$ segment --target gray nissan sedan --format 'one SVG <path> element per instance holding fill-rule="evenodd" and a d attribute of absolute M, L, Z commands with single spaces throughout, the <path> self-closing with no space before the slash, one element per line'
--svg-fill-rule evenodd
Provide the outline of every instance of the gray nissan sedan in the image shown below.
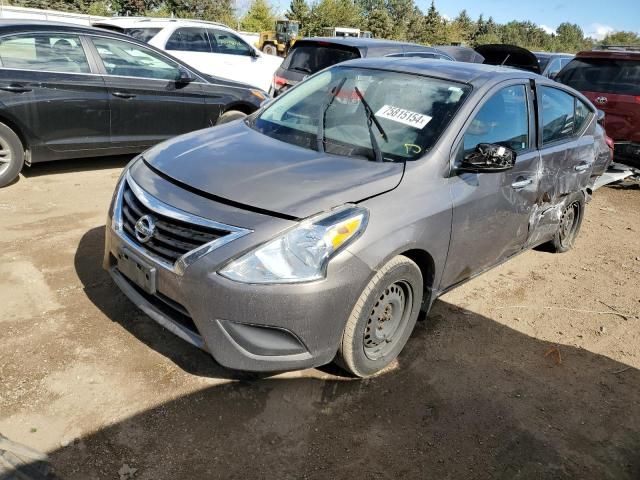
<path fill-rule="evenodd" d="M 249 371 L 280 371 L 318 366 L 334 360 L 354 376 L 367 377 L 387 367 L 404 348 L 421 310 L 427 312 L 436 297 L 525 250 L 547 242 L 559 253 L 572 247 L 580 226 L 592 183 L 611 161 L 597 110 L 582 94 L 532 73 L 492 66 L 418 59 L 379 59 L 352 60 L 317 73 L 246 119 L 184 135 L 155 146 L 132 161 L 118 183 L 109 214 L 104 265 L 123 292 L 150 317 L 185 340 L 209 352 L 222 366 Z"/>

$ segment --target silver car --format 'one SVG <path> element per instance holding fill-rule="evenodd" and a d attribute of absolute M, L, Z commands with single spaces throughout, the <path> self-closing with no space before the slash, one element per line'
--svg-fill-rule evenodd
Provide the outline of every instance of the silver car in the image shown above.
<path fill-rule="evenodd" d="M 491 66 L 428 60 L 383 58 L 348 61 L 312 76 L 247 119 L 177 137 L 145 152 L 126 168 L 117 187 L 109 214 L 104 265 L 123 292 L 151 318 L 192 344 L 209 352 L 220 364 L 237 370 L 280 371 L 318 366 L 334 360 L 354 376 L 365 377 L 377 373 L 392 362 L 405 346 L 421 310 L 427 312 L 438 296 L 521 252 L 548 241 L 558 253 L 573 247 L 594 178 L 603 172 L 611 158 L 595 108 L 582 94 L 533 73 Z"/>

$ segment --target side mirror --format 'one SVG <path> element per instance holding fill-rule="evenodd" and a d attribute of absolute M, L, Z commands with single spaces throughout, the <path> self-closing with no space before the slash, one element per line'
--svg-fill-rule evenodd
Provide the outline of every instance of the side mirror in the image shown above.
<path fill-rule="evenodd" d="M 605 119 L 606 115 L 605 112 L 599 109 L 597 109 L 597 123 L 601 125 L 604 129 L 605 123 Z"/>
<path fill-rule="evenodd" d="M 509 148 L 499 145 L 482 143 L 477 145 L 476 149 L 465 156 L 456 170 L 460 172 L 471 172 L 486 173 L 506 171 L 514 167 L 517 154 L 515 151 Z"/>
<path fill-rule="evenodd" d="M 176 82 L 180 84 L 188 84 L 194 81 L 195 79 L 191 73 L 187 70 L 183 68 L 180 68 L 178 74 L 178 78 L 177 76 Z"/>
<path fill-rule="evenodd" d="M 250 48 L 249 52 L 249 56 L 250 56 L 255 59 L 259 58 L 260 55 L 256 49 L 252 48 Z"/>

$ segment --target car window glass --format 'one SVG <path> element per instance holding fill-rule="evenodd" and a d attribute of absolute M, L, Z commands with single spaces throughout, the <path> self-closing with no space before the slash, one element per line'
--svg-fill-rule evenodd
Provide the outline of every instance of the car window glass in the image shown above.
<path fill-rule="evenodd" d="M 547 144 L 571 137 L 573 135 L 575 126 L 574 112 L 575 104 L 574 96 L 558 89 L 547 87 L 541 87 L 540 91 L 542 107 L 543 135 L 543 144 Z"/>
<path fill-rule="evenodd" d="M 4 37 L 0 40 L 0 59 L 2 67 L 72 73 L 91 73 L 85 53 L 78 36 L 62 34 L 30 34 Z"/>
<path fill-rule="evenodd" d="M 356 50 L 348 49 L 331 46 L 322 46 L 318 44 L 313 44 L 309 45 L 302 45 L 293 49 L 283 62 L 282 67 L 287 70 L 297 71 L 308 74 L 315 73 L 325 68 L 351 59 L 360 58 L 360 53 Z"/>
<path fill-rule="evenodd" d="M 558 73 L 561 69 L 561 61 L 558 57 L 557 59 L 553 60 L 550 65 L 549 65 L 547 74 L 550 76 Z"/>
<path fill-rule="evenodd" d="M 576 102 L 575 107 L 575 126 L 574 131 L 579 132 L 583 127 L 589 118 L 592 112 L 591 109 L 580 100 L 576 98 L 575 101 Z"/>
<path fill-rule="evenodd" d="M 610 93 L 636 96 L 640 95 L 640 60 L 625 60 L 609 58 L 576 58 L 562 71 L 558 78 L 560 82 L 582 92 Z"/>
<path fill-rule="evenodd" d="M 162 28 L 129 28 L 125 29 L 124 33 L 136 39 L 144 42 L 148 42 L 160 32 Z"/>
<path fill-rule="evenodd" d="M 238 37 L 230 32 L 218 30 L 212 30 L 215 38 L 216 53 L 244 56 L 249 56 L 252 54 L 251 49 L 247 44 Z"/>
<path fill-rule="evenodd" d="M 484 143 L 501 145 L 517 151 L 522 151 L 527 149 L 529 145 L 529 114 L 525 85 L 514 85 L 502 89 L 492 96 L 481 108 L 473 119 L 464 136 L 464 149 L 465 155 L 474 151 L 479 143 Z"/>
<path fill-rule="evenodd" d="M 409 57 L 428 58 L 432 59 L 437 58 L 442 58 L 442 57 L 433 53 L 425 52 L 408 52 L 404 54 L 404 56 Z"/>
<path fill-rule="evenodd" d="M 373 150 L 368 124 L 368 111 L 360 96 L 361 94 L 385 132 L 384 139 L 374 125 L 371 129 L 385 158 L 403 160 L 418 158 L 433 146 L 471 90 L 469 86 L 455 82 L 396 72 L 352 68 L 336 66 L 304 82 L 269 105 L 256 120 L 252 126 L 266 135 L 307 148 L 316 149 L 318 144 L 318 133 L 320 128 L 326 141 L 325 148 L 326 153 L 371 158 Z"/>
<path fill-rule="evenodd" d="M 205 52 L 210 53 L 211 51 L 206 30 L 202 28 L 179 28 L 172 34 L 166 44 L 165 49 L 168 50 L 195 52 Z"/>
<path fill-rule="evenodd" d="M 104 64 L 107 74 L 111 75 L 158 79 L 169 80 L 174 80 L 178 79 L 179 66 L 151 50 L 135 44 L 119 40 L 103 38 L 94 38 L 93 41 Z"/>

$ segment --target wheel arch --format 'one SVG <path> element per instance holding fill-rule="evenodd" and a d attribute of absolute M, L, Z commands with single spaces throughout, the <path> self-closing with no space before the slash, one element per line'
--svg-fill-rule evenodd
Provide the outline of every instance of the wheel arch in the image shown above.
<path fill-rule="evenodd" d="M 258 108 L 253 105 L 247 103 L 239 102 L 228 105 L 220 114 L 221 115 L 230 111 L 239 111 L 248 115 L 249 115 L 256 111 Z"/>
<path fill-rule="evenodd" d="M 430 253 L 425 250 L 417 248 L 413 248 L 398 253 L 398 255 L 402 255 L 412 260 L 420 269 L 423 279 L 423 297 L 422 310 L 426 312 L 430 307 L 433 300 L 432 296 L 435 279 L 435 262 Z"/>
<path fill-rule="evenodd" d="M 25 163 L 30 165 L 30 159 L 29 150 L 30 144 L 27 136 L 19 124 L 10 118 L 4 115 L 0 114 L 0 123 L 2 123 L 13 130 L 20 140 L 22 145 L 25 152 Z"/>

